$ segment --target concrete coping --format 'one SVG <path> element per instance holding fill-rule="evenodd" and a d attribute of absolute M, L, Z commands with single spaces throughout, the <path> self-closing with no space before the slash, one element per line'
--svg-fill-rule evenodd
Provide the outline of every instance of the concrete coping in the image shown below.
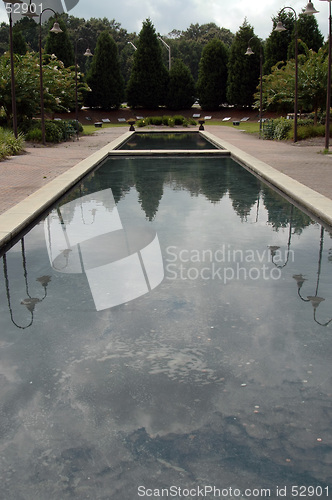
<path fill-rule="evenodd" d="M 329 199 L 246 153 L 223 140 L 206 131 L 199 132 L 208 140 L 222 149 L 190 151 L 186 150 L 143 150 L 139 151 L 118 149 L 134 132 L 127 131 L 117 139 L 111 142 L 47 184 L 4 213 L 0 215 L 0 248 L 8 244 L 24 230 L 28 227 L 64 194 L 98 165 L 111 156 L 166 155 L 178 156 L 185 155 L 194 155 L 229 156 L 260 178 L 283 193 L 321 221 L 332 227 L 332 200 Z"/>
<path fill-rule="evenodd" d="M 299 205 L 299 207 L 309 212 L 309 214 L 318 218 L 320 222 L 323 222 L 332 228 L 332 200 L 304 185 L 298 181 L 275 169 L 262 161 L 257 159 L 225 141 L 217 138 L 211 133 L 205 131 L 201 134 L 226 150 L 229 150 L 232 158 L 264 181 L 277 189 Z"/>

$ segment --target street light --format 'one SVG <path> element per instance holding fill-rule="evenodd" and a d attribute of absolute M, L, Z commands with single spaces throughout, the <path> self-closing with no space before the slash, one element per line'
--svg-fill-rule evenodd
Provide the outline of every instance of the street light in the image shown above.
<path fill-rule="evenodd" d="M 320 304 L 326 299 L 317 295 L 319 289 L 321 270 L 322 259 L 324 240 L 324 227 L 321 225 L 319 254 L 318 263 L 317 277 L 316 284 L 315 295 L 307 296 L 306 300 L 301 294 L 301 289 L 306 279 L 302 274 L 297 275 L 293 275 L 293 277 L 296 282 L 298 290 L 298 294 L 301 300 L 305 302 L 310 302 L 314 310 L 313 316 L 315 322 L 322 326 L 326 327 L 332 322 L 332 318 L 328 320 L 324 323 L 320 322 L 317 318 L 317 309 Z"/>
<path fill-rule="evenodd" d="M 167 48 L 169 55 L 169 72 L 171 69 L 171 49 L 169 45 L 160 37 L 157 38 L 163 43 L 163 45 Z"/>
<path fill-rule="evenodd" d="M 51 11 L 56 15 L 56 20 L 50 32 L 55 33 L 61 33 L 62 31 L 57 20 L 57 13 L 53 9 L 49 8 L 45 8 L 40 12 L 39 19 L 39 53 L 40 87 L 41 109 L 41 118 L 42 138 L 42 142 L 44 146 L 46 144 L 45 131 L 45 125 L 44 102 L 44 93 L 43 80 L 43 76 L 42 63 L 43 65 L 42 56 L 42 14 L 47 11 Z"/>
<path fill-rule="evenodd" d="M 79 139 L 78 117 L 78 90 L 77 69 L 77 47 L 78 41 L 84 40 L 84 38 L 79 38 L 75 40 L 75 118 L 76 122 L 77 140 Z M 88 47 L 83 55 L 87 57 L 91 57 L 94 55 Z"/>
<path fill-rule="evenodd" d="M 260 122 L 259 129 L 259 136 L 261 139 L 262 123 L 262 69 L 263 57 L 262 46 L 260 43 L 260 98 L 259 119 L 259 124 Z M 246 53 L 244 54 L 249 56 L 254 55 L 254 53 L 251 48 L 250 44 L 251 40 L 256 37 L 251 37 L 248 43 L 248 47 Z"/>
<path fill-rule="evenodd" d="M 16 139 L 18 137 L 17 122 L 16 97 L 15 86 L 15 73 L 14 69 L 13 46 L 13 40 L 12 25 L 13 27 L 12 18 L 12 7 L 9 7 L 9 26 L 10 48 L 10 52 L 11 74 L 11 89 L 12 103 L 13 125 L 13 131 Z M 5 4 L 11 4 L 11 5 L 18 4 L 23 4 L 22 0 L 3 0 Z M 8 11 L 6 5 L 6 9 L 8 13 Z"/>
<path fill-rule="evenodd" d="M 285 9 L 290 9 L 293 11 L 295 18 L 295 88 L 294 109 L 294 138 L 293 143 L 297 142 L 297 125 L 298 103 L 298 37 L 297 16 L 295 10 L 291 7 L 286 6 L 280 11 L 279 16 L 282 14 Z M 276 27 L 274 31 L 281 32 L 286 30 L 281 21 L 279 20 Z"/>
<path fill-rule="evenodd" d="M 329 150 L 330 128 L 330 118 L 331 96 L 331 71 L 332 53 L 331 30 L 332 21 L 331 12 L 331 0 L 320 0 L 329 2 L 329 18 L 328 53 L 328 73 L 326 105 L 326 111 L 325 134 L 325 150 L 327 151 Z M 318 12 L 313 6 L 312 2 L 309 2 L 303 14 L 312 15 L 318 13 Z"/>

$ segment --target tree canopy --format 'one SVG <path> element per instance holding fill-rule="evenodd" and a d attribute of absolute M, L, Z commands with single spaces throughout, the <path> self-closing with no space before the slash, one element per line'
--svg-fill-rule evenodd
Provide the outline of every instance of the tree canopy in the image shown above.
<path fill-rule="evenodd" d="M 228 69 L 227 100 L 229 104 L 240 106 L 251 106 L 254 100 L 253 96 L 259 82 L 260 68 L 260 43 L 257 37 L 255 37 L 253 28 L 245 21 L 238 31 L 230 50 Z M 254 54 L 250 56 L 245 55 L 250 40 L 250 44 Z"/>
<path fill-rule="evenodd" d="M 168 72 L 162 61 L 161 45 L 157 37 L 157 35 L 150 19 L 147 19 L 143 24 L 138 40 L 137 49 L 134 54 L 134 59 L 133 66 L 129 82 L 127 88 L 127 99 L 130 106 L 135 108 L 141 106 L 152 109 L 165 104 L 167 92 L 168 78 Z"/>
<path fill-rule="evenodd" d="M 228 57 L 228 50 L 223 42 L 216 38 L 214 38 L 204 47 L 199 67 L 199 75 L 197 87 L 199 101 L 202 109 L 210 110 L 217 109 L 222 104 L 226 102 L 227 71 Z"/>
<path fill-rule="evenodd" d="M 86 101 L 89 106 L 95 107 L 99 106 L 103 109 L 108 110 L 114 108 L 119 108 L 124 98 L 124 81 L 120 69 L 117 46 L 114 40 L 107 31 L 103 31 L 99 36 L 89 72 L 87 76 L 87 82 L 90 87 L 92 92 L 87 94 L 87 99 Z"/>

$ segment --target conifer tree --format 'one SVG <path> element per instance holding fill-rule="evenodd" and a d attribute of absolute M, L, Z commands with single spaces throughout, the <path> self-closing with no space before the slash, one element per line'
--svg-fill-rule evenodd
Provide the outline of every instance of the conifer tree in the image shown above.
<path fill-rule="evenodd" d="M 61 18 L 57 18 L 57 22 L 58 22 L 63 33 L 53 33 L 49 31 L 47 37 L 45 47 L 45 54 L 55 54 L 58 59 L 64 63 L 65 67 L 73 66 L 74 62 L 74 50 L 67 31 L 66 24 Z M 50 18 L 49 23 L 49 30 L 53 27 L 54 22 L 54 18 Z"/>
<path fill-rule="evenodd" d="M 227 77 L 228 49 L 222 41 L 214 37 L 203 49 L 199 65 L 199 73 L 197 87 L 199 101 L 202 108 L 211 110 L 216 109 L 222 104 L 226 102 Z"/>
<path fill-rule="evenodd" d="M 89 72 L 87 76 L 87 82 L 90 87 L 92 92 L 87 95 L 87 104 L 93 107 L 99 106 L 103 109 L 108 110 L 114 108 L 119 108 L 124 98 L 124 80 L 120 68 L 117 46 L 112 36 L 107 31 L 103 31 L 99 36 Z"/>
<path fill-rule="evenodd" d="M 232 44 L 230 51 L 228 70 L 227 99 L 228 103 L 237 106 L 250 106 L 253 104 L 255 91 L 259 82 L 260 68 L 260 43 L 257 37 L 254 36 L 253 28 L 245 21 L 238 31 Z M 254 54 L 250 56 L 245 55 L 249 41 Z"/>
<path fill-rule="evenodd" d="M 168 92 L 166 103 L 167 108 L 173 110 L 190 109 L 195 101 L 195 83 L 192 75 L 188 67 L 178 58 L 173 64 L 171 68 L 169 81 Z"/>
<path fill-rule="evenodd" d="M 25 41 L 25 39 L 21 31 L 13 31 L 13 50 L 15 54 L 19 54 L 23 55 L 26 54 L 27 50 L 27 45 Z"/>
<path fill-rule="evenodd" d="M 264 74 L 269 74 L 273 66 L 275 66 L 278 62 L 283 61 L 286 63 L 288 58 L 288 49 L 292 41 L 292 36 L 295 21 L 293 12 L 285 11 L 272 18 L 272 30 L 265 43 L 265 59 L 263 69 Z M 287 30 L 281 33 L 275 31 L 275 28 L 279 19 Z"/>
<path fill-rule="evenodd" d="M 149 109 L 153 109 L 165 104 L 167 94 L 168 78 L 168 71 L 162 61 L 162 56 L 161 45 L 150 19 L 148 19 L 143 23 L 134 57 L 133 67 L 127 88 L 127 98 L 129 106 L 134 108 L 141 106 Z"/>

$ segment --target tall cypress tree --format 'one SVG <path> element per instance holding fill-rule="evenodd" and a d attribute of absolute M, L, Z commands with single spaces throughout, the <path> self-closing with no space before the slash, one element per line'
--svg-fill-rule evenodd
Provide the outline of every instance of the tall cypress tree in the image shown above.
<path fill-rule="evenodd" d="M 240 106 L 252 106 L 254 99 L 254 94 L 259 83 L 260 67 L 260 42 L 257 37 L 254 37 L 254 32 L 252 27 L 245 20 L 236 35 L 231 47 L 230 52 L 228 67 L 227 100 L 229 104 Z M 254 54 L 250 56 L 245 55 L 249 41 Z M 250 41 L 253 37 L 255 38 Z"/>
<path fill-rule="evenodd" d="M 58 59 L 62 61 L 65 67 L 73 66 L 74 62 L 74 52 L 73 47 L 68 34 L 66 24 L 60 17 L 57 20 L 63 33 L 53 33 L 49 31 L 47 37 L 45 47 L 45 52 L 48 54 L 55 54 Z M 49 28 L 50 30 L 53 26 L 55 18 L 50 18 L 49 23 Z"/>
<path fill-rule="evenodd" d="M 271 33 L 267 39 L 265 45 L 265 59 L 263 69 L 264 74 L 268 74 L 271 72 L 271 68 L 276 64 L 281 61 L 287 62 L 288 54 L 288 49 L 292 41 L 292 34 L 294 30 L 295 21 L 293 12 L 285 11 L 272 18 L 273 25 Z M 275 28 L 279 19 L 287 30 L 281 33 L 274 31 Z"/>
<path fill-rule="evenodd" d="M 227 75 L 228 75 L 227 65 L 228 61 L 228 49 L 222 41 L 214 37 L 203 49 L 199 65 L 199 74 L 197 88 L 199 101 L 202 109 L 216 110 L 222 104 L 226 102 Z"/>
<path fill-rule="evenodd" d="M 127 98 L 129 106 L 135 108 L 139 106 L 145 107 L 149 109 L 153 109 L 165 104 L 167 95 L 168 77 L 168 71 L 162 61 L 162 57 L 161 44 L 157 37 L 155 30 L 150 20 L 148 18 L 143 24 L 136 50 L 134 56 L 134 62 L 127 88 Z"/>
<path fill-rule="evenodd" d="M 166 105 L 168 109 L 178 110 L 191 108 L 195 101 L 195 83 L 189 68 L 184 63 L 182 60 L 178 59 L 173 63 L 170 74 L 167 99 L 166 100 Z"/>
<path fill-rule="evenodd" d="M 87 76 L 87 82 L 90 87 L 92 92 L 87 95 L 87 104 L 93 107 L 99 106 L 106 110 L 119 108 L 124 98 L 124 80 L 120 68 L 117 46 L 112 36 L 107 31 L 103 31 L 99 36 L 89 72 Z"/>

